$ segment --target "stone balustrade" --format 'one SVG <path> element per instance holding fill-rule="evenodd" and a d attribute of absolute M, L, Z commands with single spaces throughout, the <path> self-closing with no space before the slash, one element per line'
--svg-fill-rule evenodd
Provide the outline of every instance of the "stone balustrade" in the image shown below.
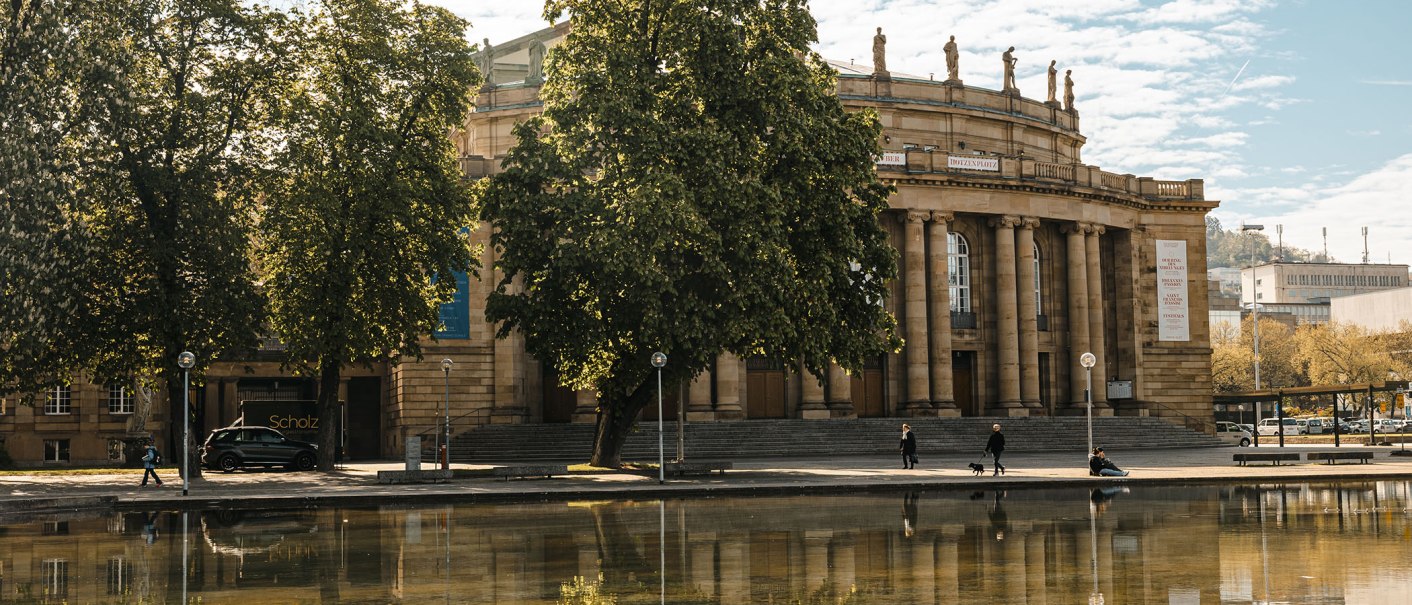
<path fill-rule="evenodd" d="M 1107 190 L 1158 200 L 1204 200 L 1204 181 L 1200 179 L 1177 181 L 1156 180 L 1152 178 L 1106 172 L 1096 167 L 1087 165 L 1044 162 L 1022 157 L 1018 158 L 992 155 L 974 155 L 952 154 L 921 149 L 908 149 L 900 151 L 906 156 L 906 165 L 878 165 L 878 172 L 885 177 L 900 172 L 911 174 L 943 174 L 1062 183 Z M 949 167 L 948 157 L 968 160 L 983 159 L 994 159 L 998 170 L 982 170 Z"/>

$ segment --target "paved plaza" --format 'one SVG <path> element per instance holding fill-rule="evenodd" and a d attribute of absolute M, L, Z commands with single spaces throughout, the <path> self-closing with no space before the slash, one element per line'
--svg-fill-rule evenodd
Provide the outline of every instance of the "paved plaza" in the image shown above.
<path fill-rule="evenodd" d="M 965 465 L 981 457 L 965 458 L 956 454 L 922 455 L 919 469 L 903 471 L 898 457 L 786 458 L 735 461 L 735 469 L 723 474 L 669 478 L 664 486 L 648 473 L 579 473 L 547 479 L 463 478 L 440 484 L 384 485 L 377 482 L 378 470 L 401 470 L 401 462 L 355 463 L 329 474 L 274 471 L 207 472 L 203 478 L 192 483 L 189 496 L 183 497 L 175 471 L 163 469 L 166 486 L 141 488 L 139 473 L 87 474 L 19 474 L 0 476 L 0 512 L 28 509 L 43 501 L 58 504 L 71 500 L 76 507 L 225 506 L 272 508 L 330 504 L 350 505 L 395 502 L 488 502 L 589 499 L 626 499 L 688 496 L 808 493 L 906 488 L 956 489 L 1079 486 L 1120 483 L 1127 485 L 1193 482 L 1274 482 L 1412 478 L 1412 458 L 1391 455 L 1400 448 L 1351 446 L 1339 451 L 1375 451 L 1372 463 L 1310 463 L 1240 466 L 1232 462 L 1232 454 L 1257 451 L 1252 448 L 1219 448 L 1109 451 L 1111 459 L 1132 474 L 1126 478 L 1088 477 L 1084 453 L 1007 453 L 1003 459 L 1008 474 L 994 478 L 987 463 L 987 475 L 975 477 Z M 1330 446 L 1290 446 L 1284 452 L 1334 451 Z M 488 468 L 492 465 L 454 465 L 458 469 Z M 1261 447 L 1261 452 L 1276 452 L 1276 447 Z"/>

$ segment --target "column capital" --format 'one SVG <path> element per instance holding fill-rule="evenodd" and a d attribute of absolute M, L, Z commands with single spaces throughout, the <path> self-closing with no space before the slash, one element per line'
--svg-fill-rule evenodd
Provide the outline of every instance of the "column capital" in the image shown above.
<path fill-rule="evenodd" d="M 1106 230 L 1104 225 L 1093 223 L 1084 224 L 1084 231 L 1086 235 L 1102 235 Z"/>
<path fill-rule="evenodd" d="M 1063 234 L 1077 234 L 1082 235 L 1086 233 L 1086 223 L 1078 222 L 1074 222 L 1070 223 L 1064 223 L 1060 229 Z"/>
<path fill-rule="evenodd" d="M 1018 226 L 1022 229 L 1031 230 L 1038 228 L 1040 224 L 1040 219 L 1033 217 L 1020 217 L 1020 222 Z"/>
<path fill-rule="evenodd" d="M 955 216 L 953 212 L 945 211 L 932 211 L 931 216 L 931 220 L 935 223 L 949 223 L 954 220 Z"/>
<path fill-rule="evenodd" d="M 930 218 L 930 213 L 926 211 L 916 210 L 909 210 L 905 214 L 905 222 L 910 223 L 920 223 L 924 222 Z"/>
<path fill-rule="evenodd" d="M 1021 223 L 1021 219 L 1019 217 L 1007 215 L 991 218 L 989 221 L 990 226 L 1000 228 L 1010 228 L 1012 229 Z"/>

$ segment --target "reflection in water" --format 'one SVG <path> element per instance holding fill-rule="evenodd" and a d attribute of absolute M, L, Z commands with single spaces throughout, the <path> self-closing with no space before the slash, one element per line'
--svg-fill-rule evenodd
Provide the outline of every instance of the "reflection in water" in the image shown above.
<path fill-rule="evenodd" d="M 1407 482 L 986 491 L 913 491 L 889 494 L 420 507 L 330 508 L 290 511 L 153 512 L 61 517 L 0 527 L 0 601 L 110 603 L 423 603 L 594 603 L 602 596 L 624 603 L 1110 603 L 1401 602 L 1411 582 L 1407 547 L 1412 535 Z"/>

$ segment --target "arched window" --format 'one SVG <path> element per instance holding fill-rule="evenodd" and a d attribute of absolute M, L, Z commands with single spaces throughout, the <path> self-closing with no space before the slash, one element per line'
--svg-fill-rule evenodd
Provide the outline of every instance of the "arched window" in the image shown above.
<path fill-rule="evenodd" d="M 1042 302 L 1041 275 L 1041 253 L 1036 242 L 1033 246 L 1033 258 L 1034 291 L 1036 310 L 1036 315 L 1044 315 L 1044 310 Z"/>
<path fill-rule="evenodd" d="M 968 313 L 972 311 L 971 299 L 969 250 L 969 246 L 964 236 L 951 231 L 948 235 L 948 261 L 950 308 L 952 312 L 959 312 Z"/>

